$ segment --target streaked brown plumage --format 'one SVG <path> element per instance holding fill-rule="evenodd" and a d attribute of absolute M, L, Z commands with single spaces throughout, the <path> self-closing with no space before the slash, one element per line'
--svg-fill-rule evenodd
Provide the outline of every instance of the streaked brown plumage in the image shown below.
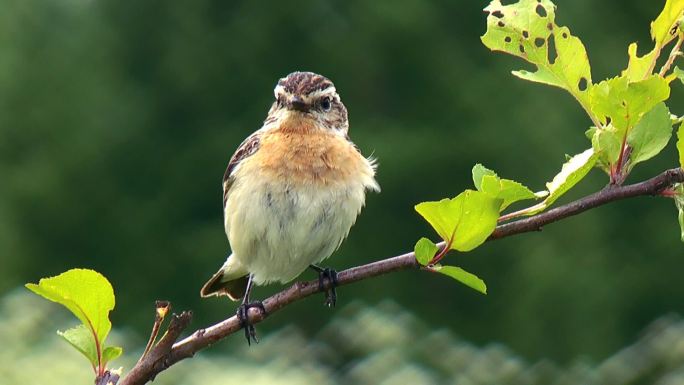
<path fill-rule="evenodd" d="M 224 222 L 232 253 L 222 267 L 201 289 L 201 296 L 226 295 L 235 300 L 244 297 L 243 303 L 248 300 L 250 283 L 263 284 L 274 281 L 287 282 L 295 278 L 309 266 L 325 259 L 339 246 L 348 233 L 364 203 L 366 190 L 379 190 L 374 174 L 374 162 L 362 156 L 348 136 L 347 110 L 341 101 L 332 82 L 323 76 L 308 72 L 295 72 L 280 80 L 274 89 L 275 99 L 262 128 L 251 135 L 242 143 L 229 162 L 223 181 Z"/>

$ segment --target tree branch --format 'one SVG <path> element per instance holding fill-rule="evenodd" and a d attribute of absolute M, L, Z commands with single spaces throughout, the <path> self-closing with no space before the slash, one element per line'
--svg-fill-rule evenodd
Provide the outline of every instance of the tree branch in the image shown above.
<path fill-rule="evenodd" d="M 205 329 L 199 329 L 183 340 L 173 343 L 190 322 L 191 314 L 185 312 L 178 316 L 174 316 L 167 332 L 157 345 L 147 355 L 141 359 L 120 383 L 122 385 L 142 385 L 153 379 L 159 373 L 174 364 L 217 342 L 241 329 L 236 315 Z M 499 225 L 487 240 L 495 240 L 522 233 L 541 230 L 544 226 L 608 203 L 637 196 L 656 196 L 675 183 L 684 182 L 684 171 L 680 169 L 670 169 L 644 182 L 623 186 L 608 186 L 603 190 L 567 204 L 530 217 Z M 358 281 L 400 270 L 420 268 L 412 251 L 405 254 L 345 270 L 338 273 L 338 287 Z M 305 282 L 297 282 L 287 289 L 276 294 L 263 301 L 267 314 L 262 314 L 259 309 L 251 308 L 248 315 L 252 323 L 258 323 L 287 305 L 327 289 L 327 285 L 321 290 L 317 280 Z M 438 245 L 443 248 L 443 242 Z"/>

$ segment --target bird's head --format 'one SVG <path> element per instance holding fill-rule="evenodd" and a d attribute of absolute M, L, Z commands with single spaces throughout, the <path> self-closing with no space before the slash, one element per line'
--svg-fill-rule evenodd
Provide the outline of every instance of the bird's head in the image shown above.
<path fill-rule="evenodd" d="M 294 72 L 280 79 L 274 90 L 275 100 L 271 108 L 267 120 L 280 121 L 296 120 L 301 121 L 310 121 L 318 127 L 346 136 L 348 129 L 348 118 L 347 111 L 339 96 L 333 83 L 325 77 L 311 72 Z"/>

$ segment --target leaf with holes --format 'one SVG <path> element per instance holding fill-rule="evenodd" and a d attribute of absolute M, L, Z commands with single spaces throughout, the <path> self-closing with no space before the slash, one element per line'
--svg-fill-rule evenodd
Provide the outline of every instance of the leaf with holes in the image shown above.
<path fill-rule="evenodd" d="M 486 194 L 478 191 L 466 190 L 455 198 L 432 202 L 422 202 L 415 206 L 416 211 L 426 219 L 452 250 L 467 251 L 472 250 L 484 242 L 495 229 L 502 200 L 493 198 Z"/>
<path fill-rule="evenodd" d="M 622 75 L 631 81 L 639 81 L 644 79 L 652 74 L 657 58 L 660 53 L 660 50 L 654 49 L 643 56 L 639 57 L 637 52 L 638 48 L 637 43 L 631 43 L 628 48 L 628 58 L 629 56 L 628 66 L 622 73 Z"/>
<path fill-rule="evenodd" d="M 429 269 L 442 274 L 450 277 L 481 293 L 483 294 L 487 294 L 487 288 L 485 282 L 474 274 L 470 273 L 463 269 L 459 267 L 453 266 L 445 266 L 437 265 Z"/>
<path fill-rule="evenodd" d="M 635 165 L 652 158 L 661 152 L 667 144 L 672 134 L 672 124 L 669 110 L 664 103 L 659 103 L 641 119 L 629 133 L 626 141 L 632 150 L 631 153 L 627 171 L 630 172 Z"/>
<path fill-rule="evenodd" d="M 684 12 L 684 0 L 666 0 L 666 3 L 663 9 L 656 19 L 651 24 L 651 36 L 657 47 L 662 47 L 669 43 L 677 36 L 678 30 L 678 23 Z"/>
<path fill-rule="evenodd" d="M 487 23 L 487 32 L 480 38 L 486 47 L 494 51 L 501 51 L 521 58 L 535 65 L 536 71 L 513 71 L 514 75 L 523 79 L 559 87 L 566 90 L 577 99 L 586 111 L 590 114 L 588 92 L 592 85 L 590 65 L 585 48 L 580 39 L 572 35 L 567 27 L 558 26 L 555 22 L 555 6 L 550 0 L 522 0 L 509 5 L 502 5 L 501 0 L 493 0 L 484 10 L 488 12 Z"/>
<path fill-rule="evenodd" d="M 669 83 L 658 75 L 653 75 L 644 80 L 632 82 L 625 76 L 617 77 L 600 82 L 593 87 L 590 92 L 591 109 L 600 121 L 604 124 L 610 123 L 617 131 L 619 137 L 624 136 L 628 130 L 638 123 L 644 114 L 648 112 L 659 103 L 668 99 L 670 92 Z"/>
<path fill-rule="evenodd" d="M 26 288 L 47 299 L 65 306 L 82 322 L 83 326 L 68 330 L 59 334 L 84 354 L 100 372 L 104 369 L 103 353 L 105 340 L 111 328 L 111 323 L 108 316 L 110 311 L 114 308 L 115 302 L 114 292 L 110 283 L 104 276 L 92 270 L 84 269 L 73 269 L 54 277 L 40 279 L 38 284 L 27 283 Z M 92 347 L 85 336 L 84 329 L 91 334 L 91 341 L 95 348 L 95 361 L 93 361 Z"/>
<path fill-rule="evenodd" d="M 518 182 L 507 179 L 502 179 L 493 171 L 485 167 L 481 164 L 476 164 L 472 170 L 472 175 L 474 184 L 477 190 L 485 193 L 489 195 L 493 198 L 502 199 L 503 201 L 501 208 L 503 210 L 513 203 L 524 200 L 535 199 L 542 197 L 534 193 L 527 187 Z"/>
<path fill-rule="evenodd" d="M 654 48 L 649 52 L 643 56 L 639 57 L 637 53 L 638 47 L 636 43 L 632 43 L 628 48 L 629 61 L 628 66 L 621 74 L 626 77 L 631 81 L 640 81 L 652 74 L 657 60 L 661 53 L 663 47 L 673 40 L 676 36 L 678 32 L 678 22 L 684 12 L 684 0 L 667 0 L 663 9 L 659 15 L 651 24 L 651 37 L 654 42 Z"/>
<path fill-rule="evenodd" d="M 423 237 L 416 244 L 414 248 L 414 252 L 417 260 L 421 265 L 426 266 L 432 259 L 436 254 L 439 249 L 435 243 L 428 239 Z"/>

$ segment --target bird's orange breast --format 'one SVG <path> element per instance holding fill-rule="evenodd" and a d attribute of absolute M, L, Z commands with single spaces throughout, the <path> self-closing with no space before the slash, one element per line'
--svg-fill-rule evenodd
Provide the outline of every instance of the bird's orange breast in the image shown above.
<path fill-rule="evenodd" d="M 347 183 L 358 177 L 367 173 L 364 167 L 368 167 L 366 159 L 360 154 L 352 144 L 342 137 L 315 127 L 307 127 L 305 123 L 294 127 L 286 126 L 267 134 L 262 137 L 259 151 L 252 160 L 259 172 L 276 179 L 297 183 L 308 183 L 329 185 Z"/>

